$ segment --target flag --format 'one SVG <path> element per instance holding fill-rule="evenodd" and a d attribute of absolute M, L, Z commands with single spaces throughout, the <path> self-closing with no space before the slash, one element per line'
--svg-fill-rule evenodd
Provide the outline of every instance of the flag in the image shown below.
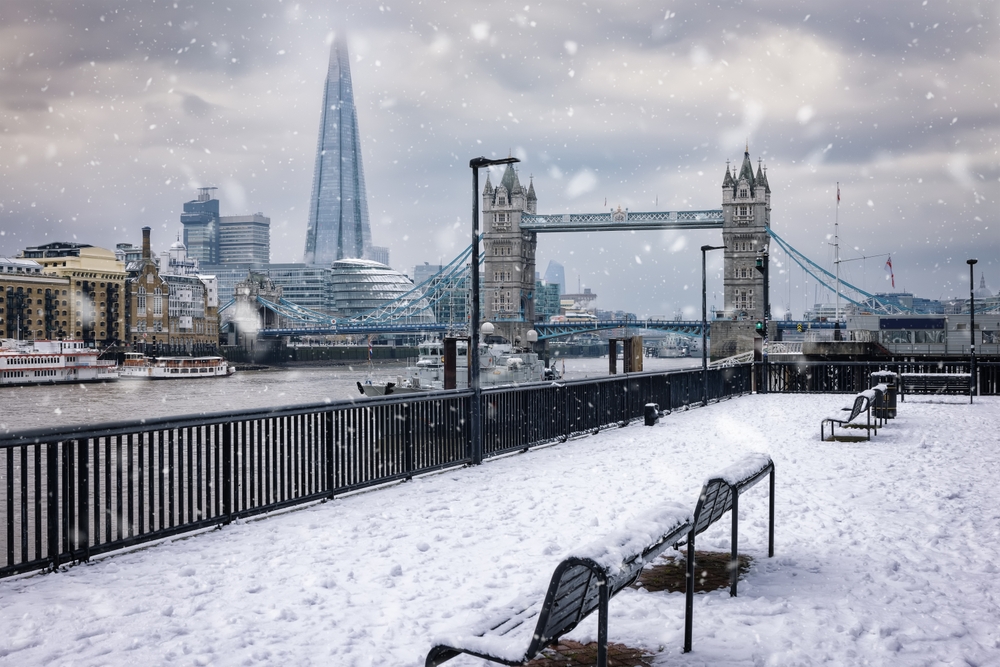
<path fill-rule="evenodd" d="M 373 352 L 372 336 L 370 335 L 369 334 L 368 341 L 368 360 L 370 361 L 372 360 Z"/>
<path fill-rule="evenodd" d="M 837 203 L 839 206 L 840 200 L 841 202 L 839 183 L 838 182 L 837 189 Z"/>
<path fill-rule="evenodd" d="M 885 269 L 889 276 L 891 280 L 892 288 L 895 288 L 893 269 L 891 259 L 891 255 L 887 261 L 885 265 Z"/>

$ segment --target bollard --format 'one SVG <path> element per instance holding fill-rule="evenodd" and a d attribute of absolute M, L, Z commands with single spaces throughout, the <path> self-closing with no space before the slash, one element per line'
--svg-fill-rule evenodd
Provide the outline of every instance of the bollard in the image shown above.
<path fill-rule="evenodd" d="M 654 425 L 658 422 L 660 414 L 659 405 L 655 403 L 647 403 L 645 406 L 644 417 L 646 426 L 650 426 Z"/>

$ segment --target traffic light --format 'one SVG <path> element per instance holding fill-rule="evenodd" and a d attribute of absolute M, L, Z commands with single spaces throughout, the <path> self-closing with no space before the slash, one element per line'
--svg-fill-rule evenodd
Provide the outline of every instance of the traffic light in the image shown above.
<path fill-rule="evenodd" d="M 757 321 L 755 326 L 755 330 L 758 334 L 763 335 L 764 330 L 764 326 L 762 321 Z"/>

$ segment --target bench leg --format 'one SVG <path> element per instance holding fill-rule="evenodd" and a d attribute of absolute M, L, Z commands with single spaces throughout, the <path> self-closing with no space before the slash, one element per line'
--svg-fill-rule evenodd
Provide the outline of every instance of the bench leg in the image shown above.
<path fill-rule="evenodd" d="M 684 643 L 683 652 L 686 653 L 692 650 L 693 603 L 694 589 L 695 563 L 695 532 L 693 528 L 688 536 L 686 567 L 687 565 L 686 580 L 685 609 L 685 622 Z"/>
<path fill-rule="evenodd" d="M 739 573 L 738 562 L 738 504 L 739 494 L 732 488 L 732 506 L 731 510 L 732 516 L 731 558 L 730 565 L 731 571 L 731 579 L 730 594 L 732 598 L 737 596 L 738 577 Z"/>
<path fill-rule="evenodd" d="M 605 579 L 599 583 L 599 602 L 598 635 L 598 652 L 597 667 L 607 667 L 608 663 L 608 620 L 609 594 L 607 580 Z"/>

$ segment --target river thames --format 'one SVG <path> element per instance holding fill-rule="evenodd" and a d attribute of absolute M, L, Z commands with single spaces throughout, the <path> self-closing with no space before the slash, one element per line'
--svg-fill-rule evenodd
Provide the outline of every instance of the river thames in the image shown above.
<path fill-rule="evenodd" d="M 192 380 L 121 380 L 109 383 L 53 385 L 0 388 L 0 431 L 18 431 L 32 428 L 93 424 L 125 420 L 201 414 L 240 409 L 266 408 L 345 400 L 366 400 L 358 393 L 357 384 L 371 377 L 377 380 L 393 379 L 405 371 L 405 362 L 375 366 L 374 372 L 369 371 L 367 364 L 272 368 L 252 371 L 239 371 L 230 377 Z M 607 376 L 608 360 L 604 358 L 565 359 L 565 378 L 570 379 Z M 661 359 L 644 358 L 644 370 L 669 370 L 699 366 L 700 358 Z M 563 359 L 555 363 L 562 370 Z"/>

